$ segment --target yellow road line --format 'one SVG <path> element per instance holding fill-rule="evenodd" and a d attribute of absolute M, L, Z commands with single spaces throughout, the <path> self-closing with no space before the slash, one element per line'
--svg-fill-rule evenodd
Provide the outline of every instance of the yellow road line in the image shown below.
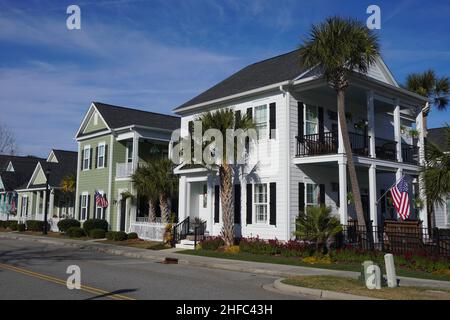
<path fill-rule="evenodd" d="M 37 278 L 50 282 L 66 286 L 66 281 L 55 277 L 35 272 L 22 268 L 16 267 L 11 265 L 0 263 L 0 268 L 1 268 L 16 272 Z M 81 285 L 81 290 L 91 293 L 99 295 L 104 295 L 109 298 L 117 300 L 135 300 L 135 299 L 124 295 L 118 294 L 111 294 L 110 292 L 106 291 L 96 288 L 84 285 Z"/>

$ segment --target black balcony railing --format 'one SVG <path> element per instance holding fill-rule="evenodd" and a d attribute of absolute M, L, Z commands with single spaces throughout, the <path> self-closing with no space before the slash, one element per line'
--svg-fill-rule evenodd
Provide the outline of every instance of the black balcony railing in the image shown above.
<path fill-rule="evenodd" d="M 389 140 L 380 138 L 376 138 L 375 141 L 375 149 L 376 157 L 382 159 L 386 160 L 395 161 L 397 160 L 396 145 L 396 141 Z"/>
<path fill-rule="evenodd" d="M 402 158 L 403 162 L 414 164 L 419 164 L 419 156 L 418 152 L 419 148 L 416 146 L 411 145 L 407 144 L 402 144 Z"/>
<path fill-rule="evenodd" d="M 338 149 L 338 132 L 327 132 L 322 134 L 309 134 L 302 137 L 296 137 L 297 141 L 297 150 L 296 157 L 314 156 L 332 154 L 336 154 Z M 380 159 L 392 161 L 397 161 L 397 141 L 379 138 L 375 138 L 375 147 L 376 157 Z M 369 147 L 371 137 L 367 135 L 349 132 L 349 137 L 353 154 L 363 156 L 369 156 Z M 418 164 L 418 147 L 411 145 L 402 143 L 402 158 L 404 163 Z"/>
<path fill-rule="evenodd" d="M 305 135 L 302 137 L 297 137 L 297 156 L 311 156 L 320 155 L 333 154 L 337 153 L 338 147 L 338 132 L 327 132 L 322 134 L 313 134 Z M 354 154 L 357 154 L 363 156 L 368 156 L 369 140 L 369 136 L 355 133 L 349 133 L 350 143 Z"/>

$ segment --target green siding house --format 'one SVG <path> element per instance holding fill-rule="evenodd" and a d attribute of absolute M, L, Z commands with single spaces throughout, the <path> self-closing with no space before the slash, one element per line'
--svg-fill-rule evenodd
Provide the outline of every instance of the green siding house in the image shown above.
<path fill-rule="evenodd" d="M 111 230 L 129 231 L 131 225 L 139 219 L 144 220 L 148 213 L 145 207 L 145 201 L 139 201 L 140 196 L 135 191 L 131 180 L 131 176 L 140 163 L 145 162 L 156 154 L 168 155 L 168 147 L 172 132 L 180 127 L 180 121 L 178 117 L 166 115 L 96 102 L 92 102 L 83 120 L 75 137 L 78 143 L 78 153 L 76 203 L 75 207 L 76 218 L 82 221 L 92 218 L 102 218 L 107 220 Z M 108 205 L 105 209 L 96 205 L 95 196 L 96 191 L 103 195 L 108 201 Z"/>

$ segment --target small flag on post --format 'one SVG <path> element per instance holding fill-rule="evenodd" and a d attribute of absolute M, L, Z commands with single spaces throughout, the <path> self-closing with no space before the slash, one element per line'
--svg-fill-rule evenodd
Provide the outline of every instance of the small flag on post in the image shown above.
<path fill-rule="evenodd" d="M 408 185 L 403 176 L 398 183 L 391 188 L 391 193 L 393 200 L 394 206 L 396 209 L 402 220 L 406 220 L 410 215 L 410 206 L 408 190 Z"/>
<path fill-rule="evenodd" d="M 95 197 L 96 205 L 100 207 L 104 208 L 108 207 L 108 202 L 105 196 L 101 194 L 97 191 L 95 191 Z"/>

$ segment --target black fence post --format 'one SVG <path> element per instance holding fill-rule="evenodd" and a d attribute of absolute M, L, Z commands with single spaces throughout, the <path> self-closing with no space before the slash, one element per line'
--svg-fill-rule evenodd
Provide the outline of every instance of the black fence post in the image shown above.
<path fill-rule="evenodd" d="M 194 231 L 194 250 L 196 249 L 197 241 L 197 236 L 198 226 L 195 226 Z"/>

